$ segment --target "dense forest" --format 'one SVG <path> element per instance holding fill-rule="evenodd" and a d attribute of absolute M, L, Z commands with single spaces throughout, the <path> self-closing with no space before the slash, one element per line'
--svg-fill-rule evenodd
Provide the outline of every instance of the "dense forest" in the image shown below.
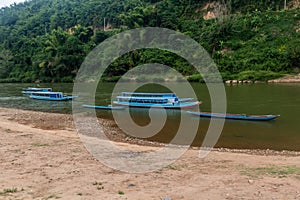
<path fill-rule="evenodd" d="M 124 0 L 120 1 L 110 0 L 28 0 L 23 3 L 11 5 L 0 9 L 0 82 L 72 82 L 80 66 L 87 54 L 96 46 L 107 38 L 125 30 L 142 27 L 163 27 L 178 31 L 192 38 L 203 46 L 209 53 L 217 64 L 224 80 L 233 79 L 265 80 L 278 77 L 285 73 L 298 73 L 300 66 L 300 16 L 299 1 L 295 0 L 221 0 L 217 1 L 201 0 Z M 116 60 L 105 73 L 103 79 L 109 81 L 116 80 L 129 69 L 144 63 L 158 62 L 172 67 L 193 81 L 201 81 L 194 68 L 189 65 L 185 60 L 167 51 L 145 49 L 129 53 Z"/>

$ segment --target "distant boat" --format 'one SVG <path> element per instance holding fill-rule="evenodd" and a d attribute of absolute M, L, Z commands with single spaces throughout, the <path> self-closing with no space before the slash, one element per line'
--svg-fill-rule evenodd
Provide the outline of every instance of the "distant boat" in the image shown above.
<path fill-rule="evenodd" d="M 23 88 L 22 90 L 22 94 L 27 95 L 29 95 L 33 93 L 34 92 L 52 92 L 52 88 L 41 88 L 29 87 L 27 88 Z"/>
<path fill-rule="evenodd" d="M 192 101 L 192 98 L 188 98 L 180 99 L 173 93 L 147 93 L 127 92 L 122 92 L 121 96 L 117 96 L 117 100 L 112 103 L 117 106 L 129 107 L 148 108 L 156 108 L 177 109 L 186 109 L 194 107 L 199 105 L 201 102 L 196 101 Z"/>
<path fill-rule="evenodd" d="M 86 108 L 98 109 L 105 110 L 124 110 L 125 108 L 126 107 L 118 106 L 114 106 L 110 105 L 106 106 L 99 106 L 91 105 L 83 104 L 82 106 Z"/>
<path fill-rule="evenodd" d="M 272 120 L 279 117 L 281 115 L 255 115 L 237 114 L 233 114 L 225 113 L 227 114 L 221 113 L 216 113 L 202 112 L 198 112 L 186 111 L 189 113 L 193 115 L 199 116 L 201 117 L 216 118 L 220 118 L 236 120 L 242 120 L 259 121 L 267 121 Z"/>
<path fill-rule="evenodd" d="M 29 97 L 33 99 L 42 100 L 59 101 L 64 101 L 71 100 L 77 97 L 78 96 L 71 96 L 63 95 L 63 93 L 61 92 L 33 92 Z"/>

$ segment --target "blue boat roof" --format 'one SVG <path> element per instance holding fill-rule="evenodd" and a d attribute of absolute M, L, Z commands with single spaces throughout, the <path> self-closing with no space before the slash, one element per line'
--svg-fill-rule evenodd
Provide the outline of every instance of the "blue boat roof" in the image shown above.
<path fill-rule="evenodd" d="M 52 88 L 39 88 L 31 87 L 27 87 L 29 88 L 25 88 L 21 89 L 24 90 L 27 91 L 25 90 L 39 91 L 45 90 L 52 91 Z"/>
<path fill-rule="evenodd" d="M 119 96 L 116 98 L 129 99 L 138 99 L 153 100 L 151 99 L 156 100 L 166 100 L 172 98 L 177 98 L 175 97 L 142 97 L 128 96 Z"/>
<path fill-rule="evenodd" d="M 138 96 L 147 97 L 147 96 L 151 97 L 155 96 L 160 97 L 176 97 L 176 94 L 174 93 L 149 93 L 133 92 L 122 92 L 122 96 Z"/>
<path fill-rule="evenodd" d="M 40 91 L 36 92 L 32 92 L 33 96 L 35 94 L 62 94 L 62 92 L 55 92 L 43 91 Z"/>

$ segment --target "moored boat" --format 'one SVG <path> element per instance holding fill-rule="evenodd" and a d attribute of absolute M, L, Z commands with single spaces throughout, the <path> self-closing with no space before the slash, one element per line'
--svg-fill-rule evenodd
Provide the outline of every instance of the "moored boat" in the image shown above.
<path fill-rule="evenodd" d="M 199 116 L 202 117 L 215 118 L 219 118 L 235 120 L 241 120 L 258 121 L 267 121 L 275 119 L 279 117 L 281 115 L 255 115 L 237 114 L 233 114 L 225 113 L 227 114 L 222 113 L 218 113 L 202 112 L 198 112 L 186 111 L 189 113 L 193 115 Z"/>
<path fill-rule="evenodd" d="M 105 110 L 124 110 L 125 108 L 126 107 L 118 106 L 114 106 L 110 105 L 106 106 L 101 106 L 91 105 L 83 104 L 82 106 L 86 108 L 98 109 Z"/>
<path fill-rule="evenodd" d="M 117 100 L 112 103 L 117 106 L 129 107 L 150 108 L 156 108 L 177 109 L 186 109 L 194 107 L 199 105 L 202 102 L 196 101 L 192 101 L 192 98 L 188 98 L 180 99 L 173 93 L 147 93 L 127 92 L 122 92 L 122 96 L 117 96 Z"/>
<path fill-rule="evenodd" d="M 41 88 L 29 87 L 27 88 L 23 88 L 22 90 L 22 94 L 27 95 L 29 95 L 33 93 L 34 92 L 52 92 L 52 88 Z"/>
<path fill-rule="evenodd" d="M 63 101 L 72 100 L 78 96 L 71 96 L 63 95 L 63 93 L 61 92 L 33 92 L 29 97 L 33 99 L 42 100 L 59 101 Z"/>

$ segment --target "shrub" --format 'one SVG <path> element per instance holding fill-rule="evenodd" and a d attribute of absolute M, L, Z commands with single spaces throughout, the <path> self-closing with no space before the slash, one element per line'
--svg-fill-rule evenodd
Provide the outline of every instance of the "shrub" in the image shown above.
<path fill-rule="evenodd" d="M 61 80 L 61 82 L 68 83 L 72 83 L 73 81 L 73 77 L 71 76 L 66 76 L 68 77 L 63 77 Z"/>
<path fill-rule="evenodd" d="M 203 84 L 204 80 L 203 77 L 199 74 L 194 74 L 190 76 L 186 79 L 190 82 L 202 82 Z"/>
<path fill-rule="evenodd" d="M 223 81 L 235 79 L 233 77 L 233 75 L 229 74 L 231 73 L 225 72 L 221 72 L 221 74 Z"/>
<path fill-rule="evenodd" d="M 238 80 L 243 80 L 260 81 L 267 81 L 273 79 L 279 78 L 283 76 L 281 73 L 278 73 L 270 71 L 266 71 L 262 70 L 258 71 L 248 70 L 249 71 L 244 71 L 239 73 L 238 76 Z"/>
<path fill-rule="evenodd" d="M 16 78 L 7 78 L 5 79 L 0 79 L 0 83 L 15 83 L 22 82 Z"/>

